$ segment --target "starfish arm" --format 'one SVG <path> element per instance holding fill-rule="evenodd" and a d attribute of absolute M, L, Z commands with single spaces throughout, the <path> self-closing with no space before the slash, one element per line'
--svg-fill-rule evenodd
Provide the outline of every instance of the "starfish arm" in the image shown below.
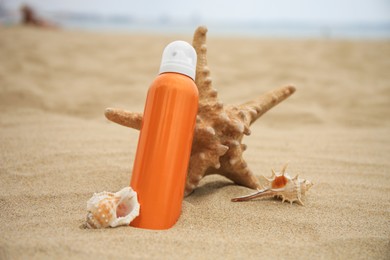
<path fill-rule="evenodd" d="M 212 88 L 212 80 L 210 76 L 210 71 L 207 65 L 207 53 L 206 38 L 207 28 L 203 26 L 198 27 L 194 34 L 193 42 L 193 46 L 196 51 L 197 55 L 197 61 L 195 82 L 198 88 L 199 92 L 199 100 L 200 104 L 210 102 L 217 102 L 217 91 Z"/>
<path fill-rule="evenodd" d="M 124 126 L 139 130 L 141 129 L 142 121 L 143 114 L 141 113 L 130 112 L 122 109 L 111 108 L 107 108 L 105 111 L 105 115 L 107 119 L 114 122 Z"/>
<path fill-rule="evenodd" d="M 191 194 L 198 185 L 200 181 L 204 176 L 206 171 L 211 165 L 211 163 L 207 161 L 205 161 L 205 156 L 200 153 L 197 154 L 193 154 L 190 159 L 186 181 L 185 190 L 184 196 L 187 196 Z"/>
<path fill-rule="evenodd" d="M 220 171 L 219 169 L 219 174 L 220 174 L 231 180 L 236 184 L 244 186 L 253 189 L 258 189 L 262 188 L 262 187 L 258 180 L 254 175 L 247 165 L 247 163 L 241 157 L 241 160 L 233 166 L 227 168 L 223 167 L 222 166 Z"/>
<path fill-rule="evenodd" d="M 231 180 L 235 183 L 249 188 L 256 189 L 262 188 L 262 187 L 259 181 L 252 172 L 247 165 L 247 164 L 242 156 L 243 151 L 244 151 L 241 145 L 236 145 L 232 144 L 234 145 L 230 145 L 229 150 L 220 159 L 221 167 L 215 171 L 220 174 Z"/>
<path fill-rule="evenodd" d="M 193 144 L 188 170 L 186 182 L 185 192 L 185 196 L 191 194 L 193 190 L 197 187 L 201 179 L 207 174 L 207 170 L 211 168 L 220 168 L 221 166 L 219 159 L 222 155 L 226 153 L 228 149 L 228 146 L 222 145 L 211 138 L 206 138 L 205 140 L 201 140 L 207 135 L 214 135 L 214 133 L 207 132 L 207 129 L 197 128 L 196 127 Z M 207 148 L 204 146 L 207 139 L 208 141 Z M 204 148 L 206 149 L 200 149 L 199 145 Z"/>
<path fill-rule="evenodd" d="M 295 92 L 295 87 L 291 86 L 287 86 L 278 88 L 265 93 L 257 98 L 251 101 L 245 103 L 240 106 L 242 112 L 244 112 L 246 116 L 246 123 L 250 125 L 266 112 L 279 103 L 284 100 Z"/>

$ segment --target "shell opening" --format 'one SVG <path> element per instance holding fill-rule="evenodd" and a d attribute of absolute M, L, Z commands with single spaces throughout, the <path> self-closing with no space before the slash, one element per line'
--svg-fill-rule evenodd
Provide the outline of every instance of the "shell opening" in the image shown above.
<path fill-rule="evenodd" d="M 120 218 L 125 217 L 131 213 L 134 209 L 135 206 L 132 197 L 125 197 L 119 203 L 116 209 L 116 214 L 117 218 Z"/>
<path fill-rule="evenodd" d="M 272 189 L 276 189 L 285 187 L 288 181 L 288 180 L 285 176 L 281 175 L 283 176 L 276 176 L 274 180 L 272 182 Z"/>

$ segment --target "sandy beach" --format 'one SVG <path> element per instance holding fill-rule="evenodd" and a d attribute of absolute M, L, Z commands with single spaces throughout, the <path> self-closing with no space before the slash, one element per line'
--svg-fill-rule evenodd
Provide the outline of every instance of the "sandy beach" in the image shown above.
<path fill-rule="evenodd" d="M 251 193 L 250 189 L 235 185 L 225 178 L 215 175 L 206 177 L 192 195 L 184 198 L 182 216 L 172 230 L 156 231 L 125 227 L 96 230 L 84 229 L 87 201 L 94 192 L 119 190 L 129 184 L 138 138 L 138 131 L 114 124 L 104 117 L 105 107 L 116 107 L 142 112 L 148 87 L 157 74 L 163 48 L 170 42 L 179 39 L 192 42 L 192 31 L 185 35 L 153 35 L 109 33 L 93 33 L 16 27 L 0 28 L 0 222 L 0 259 L 143 259 L 390 259 L 390 40 L 277 39 L 218 37 L 208 32 L 208 60 L 214 87 L 218 90 L 220 99 L 227 104 L 241 103 L 274 88 L 291 84 L 297 87 L 296 93 L 268 112 L 251 127 L 252 133 L 242 141 L 249 146 L 244 156 L 256 176 L 271 176 L 271 168 L 278 170 L 289 160 L 288 173 L 313 181 L 314 185 L 305 198 L 305 206 L 283 203 L 277 199 L 266 199 L 232 204 L 231 198 Z"/>

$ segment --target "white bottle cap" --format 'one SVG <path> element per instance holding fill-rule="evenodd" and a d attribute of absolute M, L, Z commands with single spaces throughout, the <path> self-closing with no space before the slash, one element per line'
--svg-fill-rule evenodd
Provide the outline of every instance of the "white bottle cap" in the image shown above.
<path fill-rule="evenodd" d="M 197 61 L 197 57 L 195 49 L 188 43 L 184 41 L 174 41 L 166 46 L 163 52 L 162 59 L 160 67 L 159 74 L 166 72 L 174 72 L 178 73 L 183 74 L 190 77 L 195 80 L 196 65 Z"/>

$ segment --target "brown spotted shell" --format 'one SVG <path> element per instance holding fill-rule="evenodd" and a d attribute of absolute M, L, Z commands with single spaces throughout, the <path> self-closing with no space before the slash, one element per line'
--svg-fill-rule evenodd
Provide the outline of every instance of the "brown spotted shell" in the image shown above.
<path fill-rule="evenodd" d="M 116 227 L 122 225 L 129 225 L 131 221 L 139 215 L 140 206 L 137 199 L 137 193 L 129 187 L 126 187 L 121 190 L 115 193 L 108 192 L 104 191 L 105 192 L 96 193 L 88 200 L 87 205 L 87 209 L 86 226 L 89 228 L 97 228 Z"/>

